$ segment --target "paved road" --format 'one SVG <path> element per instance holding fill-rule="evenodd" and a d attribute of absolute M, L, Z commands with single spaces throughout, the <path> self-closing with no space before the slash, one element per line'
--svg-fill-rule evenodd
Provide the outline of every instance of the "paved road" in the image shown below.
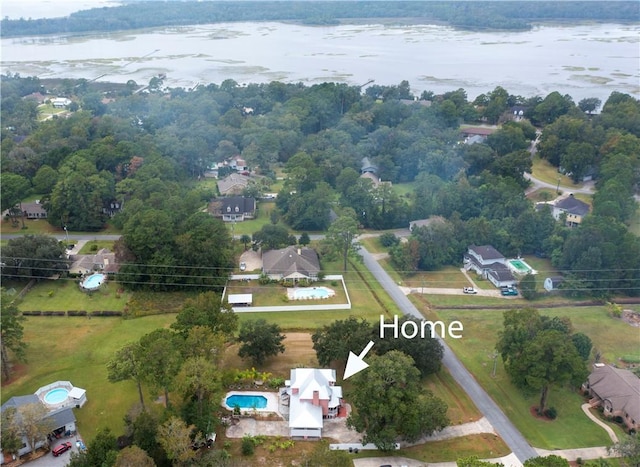
<path fill-rule="evenodd" d="M 443 364 L 447 367 L 454 378 L 461 386 L 492 425 L 497 433 L 505 442 L 521 462 L 538 455 L 497 405 L 482 388 L 454 354 L 446 343 L 441 339 L 444 350 Z M 395 302 L 403 313 L 423 320 L 422 315 L 408 299 L 400 289 L 366 249 L 362 248 L 360 252 L 366 266 Z"/>
<path fill-rule="evenodd" d="M 564 193 L 571 193 L 594 194 L 595 190 L 594 182 L 585 182 L 582 186 L 574 187 L 569 187 L 560 185 L 559 189 L 557 184 L 552 184 L 538 179 L 534 177 L 528 173 L 524 173 L 525 178 L 532 182 L 532 186 L 526 190 L 526 193 L 532 192 L 542 188 L 546 188 L 555 190 L 557 189 Z"/>

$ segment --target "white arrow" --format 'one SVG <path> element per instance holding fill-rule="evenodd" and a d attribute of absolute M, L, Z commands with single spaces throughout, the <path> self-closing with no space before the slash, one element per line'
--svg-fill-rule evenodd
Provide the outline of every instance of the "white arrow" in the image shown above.
<path fill-rule="evenodd" d="M 350 351 L 349 354 L 347 363 L 344 374 L 343 379 L 344 380 L 363 370 L 369 366 L 363 359 L 370 350 L 374 344 L 373 340 L 369 342 L 359 356 Z"/>

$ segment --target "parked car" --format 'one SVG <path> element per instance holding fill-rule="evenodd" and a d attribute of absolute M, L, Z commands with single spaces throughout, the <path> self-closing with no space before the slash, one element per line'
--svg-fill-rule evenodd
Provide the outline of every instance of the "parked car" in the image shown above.
<path fill-rule="evenodd" d="M 241 262 L 239 266 L 240 271 L 245 271 L 246 269 L 246 264 L 245 262 Z"/>
<path fill-rule="evenodd" d="M 65 442 L 53 448 L 52 453 L 54 457 L 58 457 L 60 455 L 64 453 L 72 448 L 72 446 L 71 442 Z"/>
<path fill-rule="evenodd" d="M 466 294 L 477 294 L 477 292 L 474 287 L 463 287 L 463 292 Z"/>
<path fill-rule="evenodd" d="M 518 294 L 518 292 L 516 288 L 512 287 L 501 287 L 501 294 L 504 296 L 517 296 Z"/>

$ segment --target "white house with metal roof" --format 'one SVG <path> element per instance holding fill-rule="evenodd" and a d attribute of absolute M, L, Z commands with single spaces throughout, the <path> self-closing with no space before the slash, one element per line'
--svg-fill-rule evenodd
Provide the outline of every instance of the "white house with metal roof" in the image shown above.
<path fill-rule="evenodd" d="M 289 396 L 289 425 L 291 437 L 306 438 L 322 438 L 323 419 L 337 417 L 339 410 L 342 405 L 342 386 L 335 386 L 336 378 L 335 370 L 330 369 L 296 368 L 291 370 L 291 379 L 286 382 L 286 392 Z"/>

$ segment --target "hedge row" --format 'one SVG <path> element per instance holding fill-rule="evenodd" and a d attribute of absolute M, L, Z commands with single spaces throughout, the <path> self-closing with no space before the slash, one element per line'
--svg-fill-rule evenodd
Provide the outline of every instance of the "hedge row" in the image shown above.
<path fill-rule="evenodd" d="M 95 311 L 89 312 L 82 310 L 71 310 L 69 311 L 25 311 L 21 313 L 25 316 L 91 316 L 102 317 L 119 316 L 123 316 L 123 311 Z"/>

